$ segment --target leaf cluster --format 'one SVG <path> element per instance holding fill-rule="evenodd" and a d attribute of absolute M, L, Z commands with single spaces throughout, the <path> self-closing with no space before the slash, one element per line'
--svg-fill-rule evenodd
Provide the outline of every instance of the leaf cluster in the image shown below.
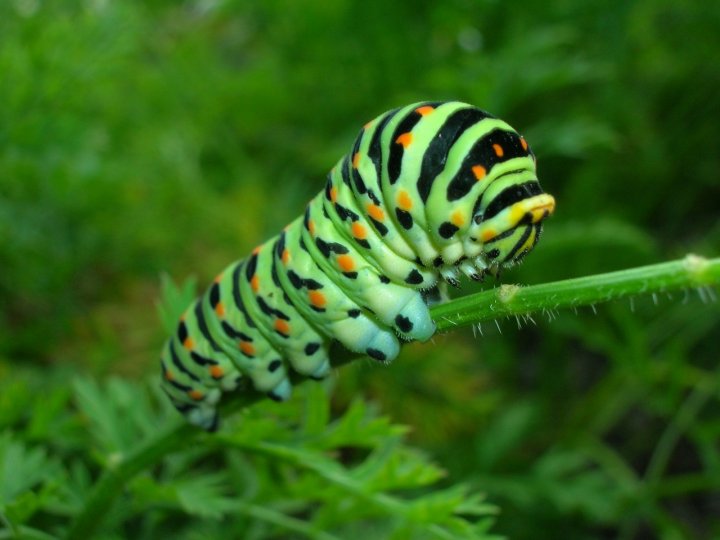
<path fill-rule="evenodd" d="M 242 531 L 242 538 L 312 538 L 321 540 L 376 537 L 386 538 L 485 539 L 496 509 L 466 486 L 445 484 L 445 472 L 404 440 L 407 429 L 391 422 L 358 399 L 342 415 L 332 416 L 326 387 L 308 384 L 289 407 L 264 402 L 233 418 L 219 435 L 206 435 L 184 425 L 154 383 L 149 385 L 113 379 L 101 384 L 88 379 L 74 379 L 72 391 L 48 396 L 48 400 L 35 400 L 31 381 L 18 378 L 11 384 L 3 384 L 2 395 L 13 397 L 0 403 L 4 431 L 0 441 L 0 538 L 87 538 L 95 532 L 105 538 L 226 537 L 229 531 Z M 98 475 L 115 478 L 124 489 L 118 501 L 111 498 L 102 512 L 90 513 L 89 522 L 81 520 L 109 484 L 98 480 Z"/>

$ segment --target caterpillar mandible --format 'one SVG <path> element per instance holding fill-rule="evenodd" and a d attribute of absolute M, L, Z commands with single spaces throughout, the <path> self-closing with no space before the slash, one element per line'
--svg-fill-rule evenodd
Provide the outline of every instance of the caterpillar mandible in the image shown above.
<path fill-rule="evenodd" d="M 383 113 L 363 126 L 351 149 L 328 174 L 325 188 L 308 203 L 303 215 L 288 225 L 282 232 L 253 250 L 250 256 L 225 268 L 201 297 L 187 309 L 161 354 L 162 386 L 177 409 L 192 423 L 212 431 L 218 426 L 217 406 L 223 392 L 235 390 L 243 378 L 249 378 L 255 389 L 276 400 L 287 400 L 291 392 L 288 369 L 319 380 L 330 372 L 328 346 L 335 339 L 350 350 L 387 363 L 399 354 L 400 340 L 428 340 L 436 330 L 422 292 L 436 287 L 440 279 L 456 286 L 462 274 L 475 280 L 521 260 L 538 243 L 544 219 L 554 211 L 555 198 L 543 192 L 537 179 L 535 158 L 525 139 L 503 121 L 469 104 L 450 101 L 415 103 Z"/>

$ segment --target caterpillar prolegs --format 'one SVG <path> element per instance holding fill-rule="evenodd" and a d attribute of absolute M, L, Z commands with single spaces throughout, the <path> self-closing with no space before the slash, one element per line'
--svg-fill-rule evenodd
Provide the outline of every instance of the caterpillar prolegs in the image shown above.
<path fill-rule="evenodd" d="M 379 361 L 390 361 L 398 355 L 401 341 L 429 339 L 436 330 L 422 292 L 435 288 L 441 279 L 456 286 L 462 274 L 475 280 L 521 260 L 538 243 L 544 219 L 554 211 L 554 197 L 543 192 L 537 179 L 535 158 L 524 138 L 503 121 L 471 105 L 454 101 L 417 103 L 383 113 L 363 126 L 351 149 L 328 174 L 325 188 L 309 202 L 303 214 L 280 233 L 253 250 L 250 256 L 227 267 L 200 298 L 188 308 L 162 352 L 163 390 L 190 422 L 212 431 L 218 425 L 217 406 L 223 392 L 234 390 L 245 377 L 256 389 L 279 401 L 290 397 L 289 369 L 319 380 L 329 372 L 328 348 L 331 339 Z"/>

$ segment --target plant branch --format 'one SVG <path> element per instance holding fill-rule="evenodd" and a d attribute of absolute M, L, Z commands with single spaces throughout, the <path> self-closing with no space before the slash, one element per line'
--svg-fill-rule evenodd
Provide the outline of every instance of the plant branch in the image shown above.
<path fill-rule="evenodd" d="M 467 326 L 494 319 L 511 316 L 521 316 L 532 312 L 586 306 L 637 295 L 662 293 L 682 289 L 707 287 L 720 284 L 720 258 L 708 259 L 694 255 L 688 255 L 682 259 L 670 262 L 526 287 L 514 285 L 503 285 L 498 288 L 467 296 L 433 308 L 432 313 L 440 331 Z"/>

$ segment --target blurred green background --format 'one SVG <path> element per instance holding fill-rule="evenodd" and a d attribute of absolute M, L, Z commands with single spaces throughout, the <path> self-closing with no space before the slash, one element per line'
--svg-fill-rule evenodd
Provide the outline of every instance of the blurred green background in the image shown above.
<path fill-rule="evenodd" d="M 164 336 L 155 311 L 162 272 L 180 280 L 195 274 L 201 284 L 299 214 L 305 201 L 321 188 L 327 170 L 347 150 L 361 124 L 388 108 L 424 99 L 461 99 L 499 115 L 526 136 L 537 156 L 541 182 L 559 203 L 539 246 L 522 267 L 505 274 L 502 281 L 530 284 L 668 260 L 692 252 L 715 257 L 720 253 L 720 3 L 670 0 L 503 1 L 222 1 L 5 0 L 0 11 L 0 376 L 46 387 L 65 384 L 72 374 L 137 378 L 157 373 L 157 356 Z M 412 426 L 411 442 L 429 452 L 448 470 L 448 481 L 471 482 L 502 508 L 495 531 L 519 538 L 708 538 L 720 536 L 720 307 L 693 291 L 601 306 L 594 310 L 535 315 L 536 324 L 519 328 L 514 320 L 482 327 L 482 335 L 460 331 L 407 347 L 396 363 L 385 369 L 362 361 L 339 372 L 334 398 L 339 411 L 357 394 L 365 395 L 396 421 Z"/>

